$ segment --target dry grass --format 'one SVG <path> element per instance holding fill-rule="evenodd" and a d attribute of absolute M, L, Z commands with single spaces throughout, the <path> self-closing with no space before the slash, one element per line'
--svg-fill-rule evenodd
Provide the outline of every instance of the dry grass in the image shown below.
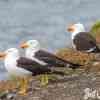
<path fill-rule="evenodd" d="M 0 84 L 0 92 L 3 91 L 9 90 L 13 90 L 17 88 L 17 84 L 14 83 L 16 82 L 9 80 L 5 80 L 7 81 L 1 81 Z"/>
<path fill-rule="evenodd" d="M 94 60 L 95 60 L 95 55 L 94 54 L 90 54 L 83 52 L 76 51 L 71 49 L 63 48 L 65 49 L 62 49 L 57 52 L 57 56 L 65 60 L 66 60 L 70 61 L 74 63 L 78 63 L 84 65 L 89 63 Z"/>

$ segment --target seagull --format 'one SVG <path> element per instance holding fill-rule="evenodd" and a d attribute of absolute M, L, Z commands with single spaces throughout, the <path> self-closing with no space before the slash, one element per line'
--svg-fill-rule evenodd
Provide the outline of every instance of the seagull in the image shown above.
<path fill-rule="evenodd" d="M 5 67 L 10 75 L 16 76 L 21 78 L 23 79 L 20 83 L 21 88 L 20 89 L 19 93 L 23 95 L 27 94 L 26 93 L 28 83 L 27 78 L 28 77 L 33 76 L 31 75 L 36 75 L 50 73 L 52 72 L 51 69 L 48 68 L 50 67 L 42 65 L 35 61 L 31 59 L 24 57 L 20 57 L 20 55 L 18 49 L 14 48 L 9 48 L 11 49 L 8 49 L 4 52 L 0 52 L 0 58 L 3 58 L 4 59 L 4 63 Z M 44 78 L 46 79 L 41 79 L 43 80 L 41 81 L 46 80 L 47 84 L 48 83 L 48 79 Z"/>
<path fill-rule="evenodd" d="M 26 57 L 35 61 L 41 64 L 42 65 L 49 65 L 50 67 L 54 66 L 52 67 L 66 67 L 66 66 L 71 68 L 74 69 L 79 67 L 80 65 L 79 64 L 75 64 L 71 62 L 67 61 L 64 60 L 56 56 L 56 55 L 49 52 L 40 48 L 40 45 L 38 41 L 36 40 L 29 40 L 25 42 L 20 45 L 20 47 L 25 49 L 25 57 Z"/>
<path fill-rule="evenodd" d="M 100 48 L 97 46 L 95 38 L 92 37 L 89 32 L 85 32 L 85 29 L 83 25 L 84 24 L 78 23 L 74 24 L 73 24 L 69 26 L 67 30 L 68 30 L 68 33 L 69 31 L 72 35 L 71 34 L 72 40 L 73 48 L 79 51 L 83 51 L 89 53 L 99 53 L 100 52 Z"/>

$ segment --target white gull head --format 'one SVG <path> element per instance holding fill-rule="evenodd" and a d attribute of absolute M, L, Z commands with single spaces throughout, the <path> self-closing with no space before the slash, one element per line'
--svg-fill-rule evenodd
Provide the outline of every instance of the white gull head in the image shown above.
<path fill-rule="evenodd" d="M 83 25 L 84 24 L 78 23 L 71 25 L 68 27 L 68 32 L 72 33 L 72 39 L 74 39 L 75 35 L 79 34 L 81 32 L 85 32 L 85 29 Z"/>
<path fill-rule="evenodd" d="M 29 58 L 33 59 L 33 57 L 35 53 L 36 52 L 40 49 L 40 45 L 38 41 L 36 40 L 28 40 L 28 41 L 21 44 L 21 48 L 25 48 L 26 50 L 25 51 L 25 55 L 28 59 Z"/>
<path fill-rule="evenodd" d="M 18 58 L 19 57 L 19 53 L 18 49 L 14 48 L 9 48 L 11 49 L 7 49 L 5 52 L 6 56 L 5 60 L 7 57 L 15 58 Z"/>
<path fill-rule="evenodd" d="M 19 53 L 17 49 L 15 48 L 9 48 L 11 49 L 7 49 L 5 52 L 1 52 L 0 55 L 1 58 L 4 58 L 4 63 L 5 67 L 10 74 L 13 73 L 16 67 L 16 61 L 19 57 Z"/>

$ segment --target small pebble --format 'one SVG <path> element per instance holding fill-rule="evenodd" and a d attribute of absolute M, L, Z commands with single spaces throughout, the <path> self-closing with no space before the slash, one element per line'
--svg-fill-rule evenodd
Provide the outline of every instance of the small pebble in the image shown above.
<path fill-rule="evenodd" d="M 94 62 L 93 65 L 94 66 L 100 65 L 100 62 Z"/>
<path fill-rule="evenodd" d="M 17 95 L 15 93 L 10 93 L 7 95 L 7 99 L 13 100 L 12 99 Z"/>

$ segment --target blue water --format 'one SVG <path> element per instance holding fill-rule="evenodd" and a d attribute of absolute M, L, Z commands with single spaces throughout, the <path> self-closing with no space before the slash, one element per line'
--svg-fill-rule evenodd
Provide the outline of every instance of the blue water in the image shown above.
<path fill-rule="evenodd" d="M 70 34 L 66 32 L 66 26 L 70 23 L 80 22 L 84 24 L 87 30 L 89 30 L 91 26 L 96 20 L 100 18 L 100 10 L 99 12 L 100 6 L 100 0 L 0 0 L 0 50 L 4 50 L 11 47 L 18 47 L 18 45 L 21 41 L 31 39 L 36 39 L 40 41 L 42 47 L 46 48 L 51 51 L 54 51 L 58 49 L 67 46 L 65 47 L 69 47 L 71 42 L 70 39 Z M 3 69 L 4 72 L 5 70 L 3 65 L 2 63 L 0 68 Z M 3 74 L 0 74 L 0 79 L 3 78 Z"/>

